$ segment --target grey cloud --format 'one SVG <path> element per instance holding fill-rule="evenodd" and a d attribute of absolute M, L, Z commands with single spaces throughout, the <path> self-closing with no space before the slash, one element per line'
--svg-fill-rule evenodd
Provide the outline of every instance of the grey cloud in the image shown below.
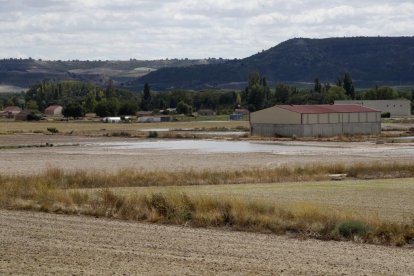
<path fill-rule="evenodd" d="M 173 0 L 24 0 L 7 1 L 0 0 L 0 33 L 3 41 L 8 41 L 0 46 L 0 57 L 28 57 L 58 59 L 126 59 L 133 57 L 142 59 L 184 57 L 194 58 L 209 57 L 245 57 L 293 37 L 319 37 L 373 35 L 414 35 L 414 26 L 412 16 L 414 12 L 414 3 L 410 1 L 396 0 L 339 1 L 305 0 Z"/>

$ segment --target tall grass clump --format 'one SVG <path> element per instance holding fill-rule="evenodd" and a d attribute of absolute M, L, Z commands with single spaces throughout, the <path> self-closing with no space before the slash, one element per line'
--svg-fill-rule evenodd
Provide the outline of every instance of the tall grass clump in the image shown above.
<path fill-rule="evenodd" d="M 369 227 L 367 224 L 360 221 L 343 221 L 336 224 L 335 228 L 332 233 L 334 236 L 348 238 L 348 239 L 353 237 L 354 236 L 366 236 L 366 235 L 369 231 Z"/>

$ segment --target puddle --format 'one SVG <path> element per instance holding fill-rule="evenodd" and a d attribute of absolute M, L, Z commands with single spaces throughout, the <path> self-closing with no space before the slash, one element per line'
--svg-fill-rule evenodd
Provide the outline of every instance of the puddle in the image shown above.
<path fill-rule="evenodd" d="M 392 140 L 407 141 L 414 141 L 414 136 L 407 136 L 405 137 L 401 137 L 391 138 L 388 140 Z"/>
<path fill-rule="evenodd" d="M 165 128 L 142 128 L 144 129 L 139 129 L 139 131 L 148 132 L 163 132 L 172 131 L 175 129 Z"/>
<path fill-rule="evenodd" d="M 345 151 L 345 147 L 332 147 L 332 145 L 325 145 L 289 144 L 275 144 L 244 141 L 228 141 L 206 140 L 144 140 L 131 142 L 127 141 L 123 142 L 108 142 L 95 144 L 97 146 L 102 147 L 107 149 L 126 150 L 153 149 L 151 150 L 175 150 L 200 152 L 223 153 L 259 153 L 261 152 L 277 154 L 301 154 L 331 151 Z"/>
<path fill-rule="evenodd" d="M 170 132 L 180 133 L 185 132 L 186 134 L 203 135 L 225 136 L 242 136 L 248 134 L 248 132 L 244 131 L 211 131 L 205 130 L 207 131 L 201 131 L 197 129 L 189 128 L 171 129 L 173 128 L 144 128 L 139 130 L 139 131 L 148 132 L 167 132 L 172 131 Z"/>

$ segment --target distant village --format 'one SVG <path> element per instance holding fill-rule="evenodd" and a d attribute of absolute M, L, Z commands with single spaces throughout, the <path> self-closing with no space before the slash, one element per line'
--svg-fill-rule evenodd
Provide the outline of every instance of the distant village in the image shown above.
<path fill-rule="evenodd" d="M 228 116 L 227 120 L 250 120 L 251 135 L 288 137 L 319 136 L 326 137 L 345 134 L 378 134 L 381 130 L 381 117 L 411 117 L 411 101 L 403 99 L 397 100 L 347 100 L 337 101 L 333 104 L 317 105 L 277 105 L 250 113 L 247 109 L 237 108 Z M 150 111 L 139 111 L 133 116 L 110 116 L 102 118 L 93 113 L 87 113 L 84 117 L 76 119 L 84 121 L 100 121 L 106 123 L 146 123 L 169 122 L 177 120 L 177 117 L 184 117 L 184 114 L 177 114 L 176 108 L 168 108 L 157 113 Z M 62 115 L 63 107 L 59 105 L 50 105 L 41 113 L 28 109 L 23 110 L 17 106 L 7 106 L 0 113 L 0 117 L 10 120 L 22 121 L 31 120 L 46 120 L 50 121 L 57 120 L 61 121 L 70 120 Z M 191 116 L 216 116 L 216 111 L 209 109 L 201 109 L 192 113 Z"/>

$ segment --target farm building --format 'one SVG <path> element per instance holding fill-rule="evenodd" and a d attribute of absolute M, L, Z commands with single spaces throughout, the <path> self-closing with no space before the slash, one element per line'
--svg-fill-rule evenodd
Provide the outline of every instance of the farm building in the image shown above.
<path fill-rule="evenodd" d="M 1 115 L 8 118 L 13 118 L 22 111 L 20 107 L 16 106 L 7 106 L 9 107 L 5 107 L 1 112 L 0 110 L 0 115 Z"/>
<path fill-rule="evenodd" d="M 173 119 L 172 118 L 171 116 L 142 116 L 137 119 L 137 122 L 142 123 L 162 122 L 169 122 Z"/>
<path fill-rule="evenodd" d="M 136 112 L 136 115 L 137 117 L 150 116 L 154 115 L 154 112 L 152 111 L 140 111 Z"/>
<path fill-rule="evenodd" d="M 30 109 L 25 109 L 24 111 L 23 109 L 20 113 L 15 115 L 15 120 L 18 121 L 35 120 L 36 120 L 36 117 L 39 121 L 42 117 L 42 115 L 38 110 Z"/>
<path fill-rule="evenodd" d="M 232 113 L 234 114 L 230 114 L 229 117 L 230 120 L 235 121 L 242 120 L 243 118 L 243 114 Z"/>
<path fill-rule="evenodd" d="M 104 117 L 102 120 L 102 122 L 109 123 L 120 123 L 122 121 L 121 117 Z"/>
<path fill-rule="evenodd" d="M 364 106 L 378 110 L 382 113 L 388 113 L 389 111 L 391 117 L 407 116 L 411 116 L 411 104 L 410 100 L 404 99 L 399 99 L 397 100 L 339 100 L 335 101 L 335 105 L 340 104 L 356 104 Z"/>
<path fill-rule="evenodd" d="M 380 112 L 374 109 L 358 105 L 277 105 L 272 107 L 251 113 L 250 118 L 251 133 L 254 135 L 271 136 L 285 136 L 289 137 L 294 136 L 300 137 L 313 136 L 332 136 L 344 134 L 372 134 L 379 133 L 381 129 L 381 123 Z"/>
<path fill-rule="evenodd" d="M 63 107 L 59 105 L 52 105 L 48 107 L 47 107 L 44 112 L 45 115 L 50 116 L 62 115 L 62 113 Z"/>
<path fill-rule="evenodd" d="M 250 114 L 249 110 L 245 109 L 237 108 L 234 110 L 234 114 L 248 115 Z"/>
<path fill-rule="evenodd" d="M 165 108 L 167 109 L 160 110 L 159 113 L 164 114 L 176 114 L 177 112 L 176 113 L 176 108 Z"/>

